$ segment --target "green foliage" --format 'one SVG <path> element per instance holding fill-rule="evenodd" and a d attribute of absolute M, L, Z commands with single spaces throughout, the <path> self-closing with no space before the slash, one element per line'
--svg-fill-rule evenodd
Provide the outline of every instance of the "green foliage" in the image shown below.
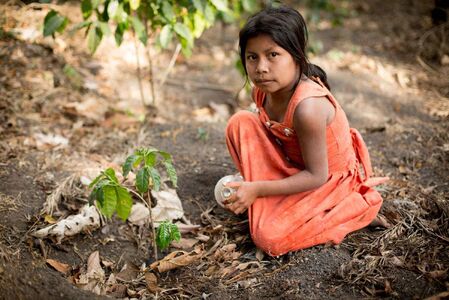
<path fill-rule="evenodd" d="M 194 45 L 194 39 L 200 37 L 204 30 L 208 28 L 218 19 L 230 22 L 235 20 L 245 12 L 254 12 L 258 6 L 258 1 L 254 0 L 239 1 L 235 0 L 183 0 L 179 1 L 171 0 L 81 0 L 80 7 L 84 21 L 75 25 L 72 30 L 86 29 L 88 48 L 91 53 L 95 52 L 104 37 L 113 31 L 115 39 L 118 46 L 122 43 L 124 33 L 129 30 L 134 32 L 141 42 L 146 46 L 150 30 L 157 35 L 156 42 L 159 47 L 167 48 L 174 37 L 180 42 L 184 54 L 189 54 Z M 57 32 L 62 32 L 67 25 L 68 19 L 52 9 L 46 16 L 44 22 L 44 36 L 53 35 Z"/>
<path fill-rule="evenodd" d="M 132 169 L 137 169 L 135 185 L 139 193 L 142 195 L 150 189 L 159 190 L 161 182 L 160 175 L 156 167 L 159 162 L 164 166 L 171 181 L 176 188 L 177 184 L 177 174 L 172 162 L 172 158 L 169 153 L 152 148 L 148 149 L 143 148 L 135 151 L 134 154 L 130 155 L 122 166 L 124 176 L 126 177 Z M 109 218 L 116 212 L 119 217 L 125 221 L 129 216 L 133 202 L 132 197 L 128 189 L 120 184 L 116 176 L 115 172 L 112 168 L 108 168 L 93 180 L 89 186 L 92 190 L 89 199 L 91 206 L 96 200 L 97 206 L 102 214 Z"/>
<path fill-rule="evenodd" d="M 128 157 L 123 165 L 123 175 L 126 177 L 131 170 L 136 170 L 136 180 L 135 184 L 138 191 L 142 194 L 146 192 L 150 189 L 157 191 L 159 190 L 161 184 L 161 180 L 159 172 L 156 167 L 160 162 L 164 166 L 168 176 L 174 187 L 177 187 L 177 176 L 176 171 L 173 165 L 172 158 L 169 153 L 152 148 L 143 148 L 137 150 L 131 155 Z"/>
<path fill-rule="evenodd" d="M 158 247 L 162 250 L 166 249 L 173 240 L 179 241 L 181 237 L 181 235 L 177 226 L 169 221 L 164 221 L 159 225 L 156 236 L 156 242 Z"/>
<path fill-rule="evenodd" d="M 53 37 L 56 32 L 63 32 L 68 23 L 68 19 L 67 18 L 62 16 L 57 12 L 55 10 L 51 10 L 46 16 L 44 20 L 43 36 L 47 36 L 52 35 Z"/>
<path fill-rule="evenodd" d="M 343 21 L 345 17 L 348 17 L 352 12 L 347 8 L 348 0 L 307 0 L 306 5 L 310 8 L 311 12 L 308 16 L 308 21 L 313 23 L 317 23 L 320 21 L 322 13 L 328 13 L 330 17 L 331 24 L 334 26 L 339 26 L 343 25 Z"/>
<path fill-rule="evenodd" d="M 199 127 L 197 131 L 197 135 L 196 138 L 204 142 L 208 141 L 209 135 L 206 129 L 205 129 L 201 127 Z"/>
<path fill-rule="evenodd" d="M 108 168 L 93 180 L 89 187 L 93 189 L 89 198 L 91 206 L 96 199 L 97 206 L 102 214 L 110 219 L 116 210 L 118 215 L 124 222 L 128 217 L 133 203 L 132 198 L 128 190 L 119 183 L 114 171 L 112 168 Z"/>

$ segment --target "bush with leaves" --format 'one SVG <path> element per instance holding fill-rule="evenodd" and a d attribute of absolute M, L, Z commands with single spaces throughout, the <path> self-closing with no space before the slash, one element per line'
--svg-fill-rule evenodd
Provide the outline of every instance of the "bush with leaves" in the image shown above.
<path fill-rule="evenodd" d="M 173 186 L 177 188 L 177 174 L 173 164 L 172 157 L 169 153 L 153 148 L 142 148 L 135 151 L 132 155 L 128 156 L 122 167 L 123 175 L 125 179 L 132 170 L 137 174 L 135 179 L 134 186 L 137 192 L 119 182 L 114 170 L 111 167 L 105 170 L 91 182 L 89 186 L 92 190 L 89 198 L 92 205 L 95 200 L 100 213 L 110 219 L 115 212 L 125 222 L 130 214 L 133 203 L 132 193 L 149 206 L 150 214 L 151 220 L 151 206 L 150 190 L 159 191 L 161 184 L 161 176 L 158 169 L 162 164 Z M 165 249 L 172 240 L 179 240 L 180 234 L 176 225 L 168 221 L 163 222 L 159 225 L 157 237 L 154 229 L 154 225 L 152 219 L 151 223 L 153 231 L 154 241 L 160 249 Z M 157 249 L 155 243 L 155 256 Z"/>
<path fill-rule="evenodd" d="M 86 27 L 88 50 L 94 53 L 104 37 L 113 33 L 118 46 L 122 43 L 124 34 L 127 30 L 134 31 L 141 42 L 146 46 L 150 32 L 157 34 L 156 42 L 159 47 L 167 48 L 174 36 L 180 42 L 184 54 L 189 55 L 194 44 L 194 39 L 200 37 L 204 30 L 210 27 L 218 18 L 228 22 L 232 22 L 239 18 L 243 13 L 255 11 L 259 5 L 257 0 L 245 0 L 241 1 L 233 0 L 229 1 L 225 0 L 183 0 L 179 1 L 171 0 L 81 0 L 80 7 L 84 21 L 77 24 L 71 29 L 75 31 Z M 63 32 L 67 25 L 68 19 L 52 9 L 44 19 L 44 36 L 54 36 L 56 32 Z"/>

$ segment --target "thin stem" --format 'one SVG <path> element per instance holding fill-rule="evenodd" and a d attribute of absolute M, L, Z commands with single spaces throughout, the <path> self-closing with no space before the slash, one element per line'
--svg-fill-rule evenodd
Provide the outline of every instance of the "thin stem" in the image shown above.
<path fill-rule="evenodd" d="M 153 62 L 151 56 L 150 50 L 151 46 L 151 35 L 146 46 L 146 50 L 147 57 L 149 64 L 149 72 L 150 80 L 149 78 L 151 91 L 152 97 L 152 103 L 155 107 L 156 105 L 156 97 L 154 84 L 153 71 Z M 148 34 L 148 23 L 145 19 L 145 24 L 147 32 Z"/>
<path fill-rule="evenodd" d="M 157 249 L 156 239 L 156 235 L 155 228 L 152 216 L 151 202 L 150 191 L 147 192 L 147 196 L 148 200 L 147 202 L 140 194 L 129 188 L 125 188 L 129 191 L 138 197 L 141 201 L 145 203 L 145 204 L 149 209 L 150 224 L 152 229 L 153 239 L 154 257 L 156 261 L 158 260 Z"/>
<path fill-rule="evenodd" d="M 138 79 L 139 87 L 140 94 L 143 107 L 145 107 L 145 101 L 144 97 L 142 81 L 141 72 L 140 62 L 139 57 L 138 48 L 138 44 L 136 36 L 136 34 L 134 31 L 134 42 L 136 55 L 137 69 L 137 75 Z"/>
<path fill-rule="evenodd" d="M 156 261 L 158 260 L 157 249 L 156 237 L 156 233 L 154 224 L 152 216 L 151 204 L 150 191 L 148 191 L 147 194 L 149 204 L 150 208 L 149 210 L 150 214 L 150 221 L 152 229 L 153 237 L 153 242 L 154 256 Z"/>
<path fill-rule="evenodd" d="M 179 55 L 181 48 L 181 44 L 178 43 L 176 47 L 172 57 L 167 68 L 166 69 L 161 80 L 159 84 L 159 88 L 160 88 L 164 85 L 167 78 L 169 74 L 173 68 L 176 62 L 176 60 Z"/>

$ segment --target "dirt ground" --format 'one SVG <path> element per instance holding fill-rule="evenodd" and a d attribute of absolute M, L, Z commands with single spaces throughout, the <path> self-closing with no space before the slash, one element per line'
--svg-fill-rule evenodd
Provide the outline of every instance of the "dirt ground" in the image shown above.
<path fill-rule="evenodd" d="M 275 258 L 262 256 L 250 240 L 245 216 L 236 217 L 216 205 L 213 199 L 213 187 L 220 177 L 236 172 L 224 143 L 224 130 L 228 116 L 250 104 L 247 93 L 236 97 L 244 81 L 235 69 L 237 28 L 218 25 L 206 32 L 197 43 L 192 58 L 179 57 L 164 86 L 157 86 L 156 103 L 152 102 L 147 77 L 144 83 L 146 109 L 142 106 L 136 76 L 135 47 L 130 37 L 117 49 L 110 38 L 102 44 L 94 56 L 88 55 L 81 35 L 44 39 L 39 33 L 39 25 L 49 8 L 45 5 L 1 6 L 0 60 L 0 299 L 94 299 L 109 296 L 118 298 L 205 299 L 354 299 L 364 298 L 443 299 L 449 297 L 449 87 L 449 24 L 434 25 L 430 17 L 433 1 L 376 1 L 348 3 L 349 14 L 342 25 L 334 28 L 326 18 L 310 25 L 312 45 L 320 50 L 310 60 L 327 70 L 332 91 L 345 110 L 352 126 L 360 130 L 368 146 L 376 175 L 390 177 L 390 181 L 378 188 L 384 197 L 382 213 L 391 224 L 392 228 L 370 227 L 351 234 L 338 246 L 319 246 Z M 87 200 L 88 190 L 76 180 L 62 190 L 61 183 L 72 174 L 86 175 L 109 166 L 118 167 L 133 150 L 143 146 L 166 150 L 172 154 L 179 179 L 178 193 L 187 219 L 201 228 L 182 236 L 191 239 L 207 236 L 184 251 L 202 251 L 202 255 L 187 266 L 163 273 L 156 273 L 157 287 L 150 287 L 145 279 L 146 267 L 152 260 L 150 230 L 114 219 L 100 229 L 65 239 L 59 244 L 53 240 L 32 238 L 31 232 L 76 211 Z M 89 255 L 95 251 L 99 252 L 106 279 L 103 296 L 84 290 L 73 281 L 85 270 Z M 48 195 L 61 188 L 59 208 L 51 217 L 41 212 Z M 163 78 L 172 50 L 154 55 L 155 79 Z M 70 269 L 65 275 L 50 266 L 47 258 L 69 265 Z M 142 74 L 149 74 L 143 49 L 139 48 Z M 76 5 L 68 3 L 58 8 L 70 12 Z"/>

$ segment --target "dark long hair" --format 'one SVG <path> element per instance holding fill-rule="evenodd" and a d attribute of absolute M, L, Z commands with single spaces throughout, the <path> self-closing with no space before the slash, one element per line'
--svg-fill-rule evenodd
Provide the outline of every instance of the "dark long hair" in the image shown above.
<path fill-rule="evenodd" d="M 241 60 L 247 75 L 245 53 L 248 40 L 259 35 L 265 34 L 271 37 L 273 41 L 292 55 L 293 58 L 300 68 L 300 72 L 313 79 L 313 77 L 319 77 L 325 86 L 330 89 L 325 71 L 318 66 L 310 63 L 306 54 L 306 49 L 308 38 L 308 31 L 304 19 L 300 13 L 294 9 L 286 6 L 276 7 L 268 7 L 249 18 L 246 24 L 241 30 L 239 34 L 239 44 Z M 295 86 L 298 84 L 300 79 L 299 78 Z"/>

